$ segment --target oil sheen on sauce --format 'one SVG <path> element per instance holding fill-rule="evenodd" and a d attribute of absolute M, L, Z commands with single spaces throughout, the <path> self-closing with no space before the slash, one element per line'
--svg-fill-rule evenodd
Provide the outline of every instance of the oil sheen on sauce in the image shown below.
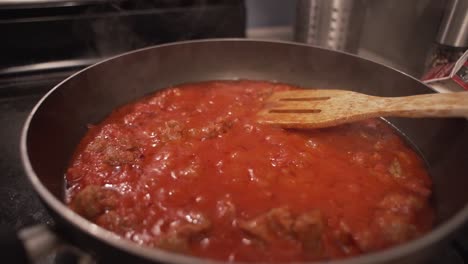
<path fill-rule="evenodd" d="M 255 115 L 271 92 L 298 88 L 289 85 L 259 81 L 238 81 L 215 81 L 182 85 L 165 89 L 116 110 L 100 124 L 92 125 L 80 144 L 66 173 L 67 187 L 67 201 L 70 207 L 85 218 L 135 243 L 199 257 L 227 261 L 303 261 L 342 258 L 379 250 L 419 237 L 431 229 L 433 212 L 429 200 L 431 193 L 431 182 L 423 162 L 389 125 L 378 118 L 320 130 L 289 130 L 256 123 Z"/>

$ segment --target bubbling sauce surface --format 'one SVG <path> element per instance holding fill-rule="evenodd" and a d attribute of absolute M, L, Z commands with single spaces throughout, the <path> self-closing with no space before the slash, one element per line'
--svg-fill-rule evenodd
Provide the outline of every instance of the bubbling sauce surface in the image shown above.
<path fill-rule="evenodd" d="M 375 119 L 319 130 L 289 130 L 257 123 L 255 116 L 262 106 L 264 101 L 272 92 L 298 88 L 290 85 L 258 81 L 213 81 L 180 85 L 162 90 L 118 109 L 100 123 L 91 127 L 81 142 L 66 173 L 67 187 L 67 202 L 72 209 L 89 220 L 135 243 L 205 258 L 227 261 L 304 261 L 340 258 L 380 250 L 415 238 L 429 231 L 432 225 L 433 211 L 429 202 L 431 183 L 423 161 L 400 137 L 393 128 L 381 120 Z"/>

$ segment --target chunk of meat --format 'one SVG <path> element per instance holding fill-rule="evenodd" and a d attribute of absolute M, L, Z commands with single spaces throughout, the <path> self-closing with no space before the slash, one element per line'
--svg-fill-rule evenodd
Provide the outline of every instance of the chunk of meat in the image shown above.
<path fill-rule="evenodd" d="M 101 225 L 102 224 L 106 225 L 109 229 L 121 234 L 132 230 L 139 222 L 136 218 L 135 214 L 131 214 L 121 215 L 114 210 L 110 210 L 105 212 L 97 217 L 95 221 L 97 223 Z"/>
<path fill-rule="evenodd" d="M 379 245 L 376 243 L 378 240 L 376 236 L 375 232 L 373 232 L 371 228 L 373 226 L 370 226 L 366 228 L 365 229 L 356 231 L 353 235 L 353 239 L 356 243 L 356 244 L 360 251 L 365 252 L 366 252 L 379 249 Z"/>
<path fill-rule="evenodd" d="M 421 234 L 418 230 L 415 224 L 413 215 L 404 214 L 404 213 L 386 210 L 377 210 L 374 215 L 368 227 L 356 233 L 353 237 L 361 251 L 365 252 L 379 250 L 385 248 L 411 240 L 417 237 Z"/>
<path fill-rule="evenodd" d="M 211 223 L 209 219 L 202 214 L 198 213 L 191 213 L 186 216 L 187 221 L 182 222 L 178 221 L 173 222 L 170 226 L 168 231 L 160 241 L 158 246 L 165 249 L 175 252 L 183 253 L 187 253 L 189 250 L 189 245 L 191 240 L 203 234 L 208 231 L 211 227 Z"/>
<path fill-rule="evenodd" d="M 389 173 L 396 178 L 400 178 L 404 177 L 403 171 L 402 170 L 401 165 L 398 159 L 396 157 L 391 163 L 388 169 Z"/>
<path fill-rule="evenodd" d="M 96 223 L 103 224 L 105 224 L 111 230 L 119 230 L 121 226 L 122 222 L 122 218 L 119 214 L 114 211 L 109 211 L 101 215 L 97 218 Z"/>
<path fill-rule="evenodd" d="M 206 231 L 211 227 L 211 223 L 209 219 L 204 215 L 200 213 L 193 213 L 193 212 L 186 215 L 187 222 L 171 225 L 170 232 L 177 234 L 183 237 L 191 237 L 198 234 L 202 233 Z"/>
<path fill-rule="evenodd" d="M 377 205 L 377 209 L 375 212 L 369 227 L 354 234 L 353 237 L 360 250 L 364 252 L 377 250 L 408 241 L 419 236 L 421 231 L 416 227 L 416 218 L 421 210 L 423 210 L 426 202 L 425 198 L 413 193 L 401 192 L 394 192 L 386 195 Z"/>
<path fill-rule="evenodd" d="M 176 166 L 170 159 L 163 159 L 158 160 L 162 163 L 161 166 L 166 166 L 167 169 L 170 170 L 171 177 L 178 179 L 178 178 L 193 179 L 199 176 L 202 172 L 201 161 L 200 157 L 186 155 L 188 156 L 184 156 L 184 160 L 181 156 L 180 161 Z"/>
<path fill-rule="evenodd" d="M 205 127 L 204 127 L 200 130 L 202 138 L 214 138 L 225 133 L 232 127 L 235 122 L 236 121 L 228 117 L 219 117 L 214 121 L 216 122 L 211 122 Z"/>
<path fill-rule="evenodd" d="M 217 216 L 220 218 L 234 218 L 236 213 L 236 208 L 234 204 L 231 200 L 230 196 L 226 195 L 224 198 L 216 202 L 216 208 Z"/>
<path fill-rule="evenodd" d="M 408 241 L 418 236 L 419 234 L 416 227 L 412 222 L 412 218 L 407 215 L 398 214 L 393 212 L 382 212 L 377 214 L 375 219 L 375 223 L 378 228 L 379 232 L 385 240 L 391 244 L 396 244 Z"/>
<path fill-rule="evenodd" d="M 292 225 L 293 227 L 293 219 L 292 215 L 288 209 L 286 208 L 278 208 L 271 210 L 268 215 L 267 213 L 267 218 L 269 225 L 270 229 L 274 231 L 274 232 L 282 237 L 289 236 L 290 236 Z"/>
<path fill-rule="evenodd" d="M 272 235 L 270 230 L 269 230 L 266 217 L 263 215 L 248 221 L 238 221 L 238 224 L 239 228 L 248 234 L 262 241 L 270 241 L 274 239 L 273 235 Z"/>
<path fill-rule="evenodd" d="M 165 122 L 159 130 L 158 133 L 161 140 L 161 142 L 166 143 L 164 142 L 174 141 L 182 139 L 185 132 L 184 131 L 184 126 L 179 122 L 174 120 L 170 120 L 166 122 Z"/>
<path fill-rule="evenodd" d="M 324 224 L 321 212 L 317 210 L 314 210 L 301 214 L 295 219 L 293 226 L 293 230 L 296 235 L 297 239 L 301 242 L 305 255 L 311 258 L 316 258 L 322 256 L 324 252 L 323 248 L 322 239 L 322 235 L 324 228 Z"/>
<path fill-rule="evenodd" d="M 353 155 L 352 156 L 351 161 L 356 164 L 361 166 L 365 166 L 368 162 L 368 156 L 363 152 L 357 152 Z"/>
<path fill-rule="evenodd" d="M 396 213 L 411 214 L 415 213 L 420 210 L 424 207 L 425 203 L 424 199 L 420 197 L 415 195 L 398 192 L 399 193 L 391 193 L 385 196 L 382 200 L 378 205 L 381 209 L 392 211 Z"/>
<path fill-rule="evenodd" d="M 400 160 L 405 164 L 409 165 L 413 163 L 413 161 L 408 153 L 403 151 L 399 151 L 398 150 L 397 155 L 399 159 Z"/>
<path fill-rule="evenodd" d="M 102 133 L 92 141 L 90 143 L 87 147 L 88 152 L 100 154 L 98 157 L 101 157 L 104 162 L 112 166 L 116 166 L 131 163 L 141 156 L 141 151 L 139 150 L 139 146 L 135 140 L 134 140 L 128 135 L 118 130 L 118 126 L 113 125 L 109 125 L 104 128 Z M 111 137 L 107 136 L 109 135 L 114 135 Z"/>
<path fill-rule="evenodd" d="M 406 179 L 406 180 L 402 185 L 410 191 L 415 193 L 421 196 L 422 197 L 428 198 L 430 196 L 431 192 L 430 186 L 429 186 L 423 182 L 417 179 Z"/>
<path fill-rule="evenodd" d="M 137 150 L 132 148 L 128 149 L 123 148 L 119 146 L 113 145 L 108 145 L 104 152 L 104 161 L 110 165 L 115 166 L 132 163 L 134 161 L 140 156 L 140 154 Z"/>
<path fill-rule="evenodd" d="M 248 234 L 261 240 L 264 242 L 269 242 L 273 241 L 276 237 L 280 236 L 285 237 L 283 236 L 290 237 L 292 229 L 291 229 L 294 220 L 288 208 L 284 207 L 275 208 L 266 213 L 259 216 L 251 220 L 245 221 L 239 221 L 238 226 L 244 231 Z"/>
<path fill-rule="evenodd" d="M 341 251 L 343 253 L 346 255 L 352 255 L 360 253 L 360 251 L 354 238 L 350 228 L 347 224 L 342 221 L 341 221 L 337 229 L 333 231 L 332 236 L 333 240 Z"/>
<path fill-rule="evenodd" d="M 237 120 L 234 119 L 234 120 L 228 117 L 219 117 L 213 122 L 209 122 L 206 126 L 199 128 L 191 128 L 186 131 L 186 133 L 189 137 L 202 140 L 206 139 L 215 138 L 223 134 L 227 133 Z"/>
<path fill-rule="evenodd" d="M 240 221 L 238 226 L 248 234 L 264 242 L 269 243 L 276 239 L 283 239 L 295 240 L 301 243 L 304 253 L 308 259 L 318 258 L 324 254 L 322 240 L 322 236 L 324 228 L 324 223 L 322 215 L 320 211 L 314 210 L 295 216 L 291 213 L 289 209 L 285 207 L 278 208 L 275 208 L 266 213 L 248 221 Z"/>
<path fill-rule="evenodd" d="M 92 220 L 94 219 L 108 210 L 112 210 L 117 204 L 118 198 L 118 194 L 116 191 L 112 190 L 99 186 L 93 185 L 89 185 L 79 192 L 75 196 L 71 203 L 71 206 L 74 211 L 88 219 Z"/>
<path fill-rule="evenodd" d="M 163 249 L 177 253 L 188 254 L 189 252 L 189 244 L 187 240 L 178 236 L 174 234 L 169 234 L 160 240 L 158 244 L 158 247 Z"/>

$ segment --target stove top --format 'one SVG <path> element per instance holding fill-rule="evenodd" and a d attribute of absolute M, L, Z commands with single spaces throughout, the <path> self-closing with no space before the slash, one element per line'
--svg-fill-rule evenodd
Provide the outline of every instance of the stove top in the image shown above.
<path fill-rule="evenodd" d="M 0 131 L 0 151 L 2 154 L 0 161 L 0 170 L 2 173 L 0 177 L 0 224 L 7 225 L 16 229 L 39 223 L 53 223 L 51 218 L 35 195 L 33 190 L 22 169 L 19 151 L 19 143 L 22 126 L 29 112 L 35 104 L 41 98 L 41 93 L 26 95 L 17 95 L 8 97 L 0 98 L 0 124 L 2 128 Z"/>

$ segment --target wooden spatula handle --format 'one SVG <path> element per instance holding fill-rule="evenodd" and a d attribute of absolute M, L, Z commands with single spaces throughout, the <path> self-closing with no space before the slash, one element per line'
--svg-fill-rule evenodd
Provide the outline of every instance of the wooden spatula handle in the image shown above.
<path fill-rule="evenodd" d="M 387 115 L 405 117 L 468 117 L 468 92 L 458 92 L 454 93 L 428 94 L 403 97 L 385 98 L 380 98 L 378 105 L 380 111 L 383 115 Z"/>

